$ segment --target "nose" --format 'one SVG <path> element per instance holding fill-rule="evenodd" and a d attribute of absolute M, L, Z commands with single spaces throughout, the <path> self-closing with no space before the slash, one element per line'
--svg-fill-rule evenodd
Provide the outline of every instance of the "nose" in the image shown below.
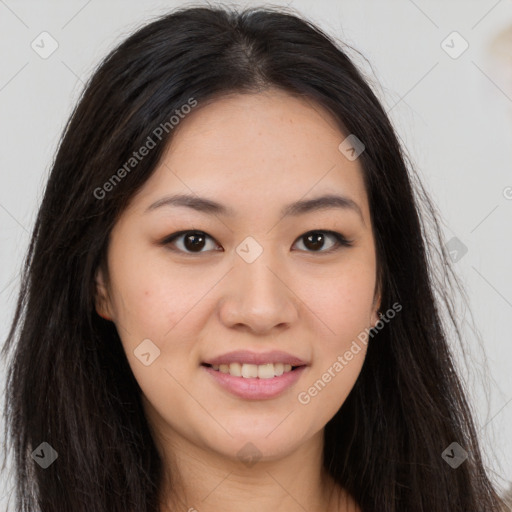
<path fill-rule="evenodd" d="M 275 259 L 266 258 L 264 252 L 257 260 L 251 263 L 239 260 L 226 278 L 225 290 L 220 301 L 219 312 L 221 320 L 228 328 L 251 332 L 255 334 L 268 334 L 277 329 L 281 330 L 291 326 L 298 318 L 300 303 L 298 296 L 294 293 L 291 275 L 277 264 Z"/>

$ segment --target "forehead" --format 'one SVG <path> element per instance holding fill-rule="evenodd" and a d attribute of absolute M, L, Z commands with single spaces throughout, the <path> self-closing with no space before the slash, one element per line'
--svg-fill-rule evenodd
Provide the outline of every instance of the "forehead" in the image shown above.
<path fill-rule="evenodd" d="M 268 90 L 261 93 L 227 95 L 197 106 L 181 120 L 157 168 L 140 192 L 137 203 L 145 207 L 167 194 L 185 193 L 209 197 L 229 207 L 235 215 L 270 209 L 275 205 L 275 211 L 282 211 L 282 205 L 327 194 L 338 194 L 350 198 L 358 204 L 366 220 L 369 215 L 361 165 L 358 160 L 348 160 L 338 147 L 346 137 L 331 114 L 310 99 L 290 95 L 278 90 Z"/>

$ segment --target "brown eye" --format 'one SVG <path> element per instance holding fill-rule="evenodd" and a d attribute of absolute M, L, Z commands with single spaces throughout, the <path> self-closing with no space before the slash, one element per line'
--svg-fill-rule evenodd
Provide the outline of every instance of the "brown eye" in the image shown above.
<path fill-rule="evenodd" d="M 203 250 L 207 244 L 207 239 L 214 240 L 208 235 L 201 231 L 185 231 L 176 233 L 165 239 L 163 243 L 165 245 L 174 245 L 176 240 L 183 240 L 177 244 L 179 246 L 177 250 L 187 253 L 195 253 L 208 252 Z"/>
<path fill-rule="evenodd" d="M 303 244 L 306 248 L 307 252 L 318 252 L 329 253 L 337 249 L 341 246 L 344 246 L 348 247 L 352 245 L 352 242 L 346 239 L 342 234 L 331 231 L 311 231 L 301 236 L 298 240 L 304 240 Z M 327 238 L 334 239 L 334 243 L 331 243 L 326 250 L 322 250 L 325 246 Z"/>

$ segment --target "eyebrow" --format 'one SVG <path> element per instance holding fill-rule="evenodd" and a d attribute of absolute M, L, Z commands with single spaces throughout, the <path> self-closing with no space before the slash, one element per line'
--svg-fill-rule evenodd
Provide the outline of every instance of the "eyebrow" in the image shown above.
<path fill-rule="evenodd" d="M 365 224 L 361 209 L 355 201 L 345 196 L 333 194 L 328 194 L 316 198 L 305 200 L 300 200 L 282 207 L 281 216 L 297 216 L 312 212 L 338 208 L 347 211 L 352 211 L 358 214 L 364 224 Z M 176 195 L 166 196 L 153 203 L 143 213 L 147 213 L 163 206 L 172 207 L 186 207 L 202 213 L 232 217 L 236 215 L 235 211 L 230 207 L 219 203 L 213 200 L 197 196 L 184 194 L 178 194 Z"/>

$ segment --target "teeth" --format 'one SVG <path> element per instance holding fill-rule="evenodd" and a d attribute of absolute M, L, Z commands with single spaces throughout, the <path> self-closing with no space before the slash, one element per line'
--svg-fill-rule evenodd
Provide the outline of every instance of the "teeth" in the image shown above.
<path fill-rule="evenodd" d="M 277 370 L 275 370 L 274 365 L 275 364 L 268 363 L 270 364 L 261 365 L 257 366 L 257 374 L 258 378 L 262 379 L 273 378 L 276 374 Z"/>
<path fill-rule="evenodd" d="M 222 373 L 228 373 L 233 376 L 247 378 L 254 378 L 267 379 L 282 375 L 283 373 L 291 371 L 292 367 L 290 364 L 277 363 L 275 364 L 269 363 L 261 365 L 249 364 L 232 363 L 230 364 L 212 365 L 212 369 L 219 371 Z"/>
<path fill-rule="evenodd" d="M 250 364 L 242 364 L 241 370 L 242 374 L 242 377 L 247 378 L 254 378 L 258 377 L 258 365 Z"/>
<path fill-rule="evenodd" d="M 229 365 L 229 374 L 233 375 L 234 376 L 241 377 L 242 375 L 241 371 L 242 365 L 241 365 L 238 363 L 233 363 Z"/>

